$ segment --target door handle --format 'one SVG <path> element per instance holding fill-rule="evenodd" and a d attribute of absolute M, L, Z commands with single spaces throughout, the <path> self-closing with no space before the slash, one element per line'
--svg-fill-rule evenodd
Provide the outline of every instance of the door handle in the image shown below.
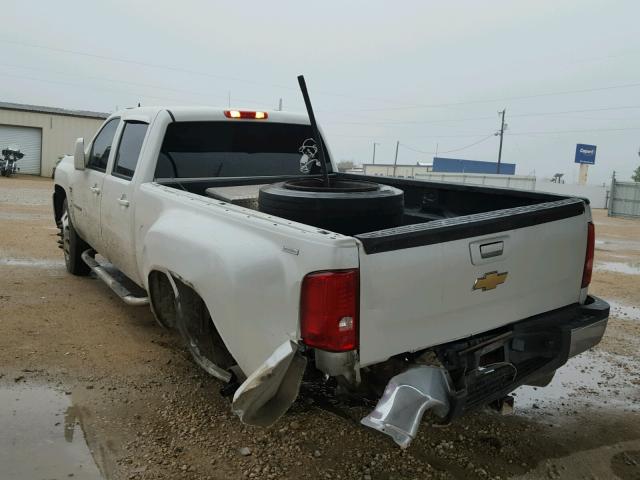
<path fill-rule="evenodd" d="M 480 254 L 483 259 L 490 258 L 502 255 L 504 248 L 504 241 L 497 241 L 489 243 L 480 245 Z"/>
<path fill-rule="evenodd" d="M 121 206 L 125 207 L 129 207 L 130 203 L 126 198 L 127 197 L 123 194 L 118 200 L 118 202 Z"/>
<path fill-rule="evenodd" d="M 91 187 L 89 187 L 90 191 L 96 195 L 99 195 L 101 190 L 100 189 L 97 185 L 95 185 Z"/>
<path fill-rule="evenodd" d="M 498 237 L 488 238 L 471 242 L 469 245 L 471 260 L 472 265 L 480 265 L 504 260 L 508 257 L 509 251 L 509 242 L 510 240 L 508 235 L 503 235 Z"/>

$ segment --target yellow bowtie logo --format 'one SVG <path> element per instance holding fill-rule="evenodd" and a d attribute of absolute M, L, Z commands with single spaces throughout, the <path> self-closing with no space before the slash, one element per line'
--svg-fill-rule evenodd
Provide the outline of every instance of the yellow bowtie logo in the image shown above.
<path fill-rule="evenodd" d="M 496 271 L 486 273 L 486 274 L 481 277 L 478 277 L 475 281 L 473 286 L 473 290 L 480 290 L 484 291 L 491 290 L 495 289 L 498 285 L 503 284 L 506 280 L 508 272 L 499 273 Z"/>

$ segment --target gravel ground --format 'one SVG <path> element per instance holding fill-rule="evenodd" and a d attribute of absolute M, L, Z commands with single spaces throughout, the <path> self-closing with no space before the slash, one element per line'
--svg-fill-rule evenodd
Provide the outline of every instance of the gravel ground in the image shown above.
<path fill-rule="evenodd" d="M 605 211 L 594 211 L 597 232 L 596 267 L 591 292 L 612 302 L 612 317 L 605 339 L 596 349 L 569 362 L 546 389 L 523 387 L 515 392 L 515 413 L 506 417 L 490 411 L 477 412 L 444 427 L 433 425 L 427 417 L 416 440 L 407 451 L 401 451 L 386 437 L 358 425 L 367 409 L 330 403 L 313 394 L 304 393 L 280 423 L 268 430 L 243 426 L 230 411 L 228 400 L 219 395 L 220 383 L 202 374 L 189 358 L 176 335 L 157 327 L 148 309 L 124 306 L 102 283 L 94 279 L 72 277 L 66 273 L 51 216 L 50 197 L 53 183 L 46 179 L 21 176 L 0 180 L 0 415 L 0 467 L 14 473 L 11 478 L 70 478 L 144 479 L 169 478 L 200 479 L 318 479 L 589 478 L 640 479 L 640 221 L 608 218 Z M 33 436 L 60 446 L 60 454 L 45 456 L 46 447 Z M 24 415 L 17 404 L 28 406 Z"/>

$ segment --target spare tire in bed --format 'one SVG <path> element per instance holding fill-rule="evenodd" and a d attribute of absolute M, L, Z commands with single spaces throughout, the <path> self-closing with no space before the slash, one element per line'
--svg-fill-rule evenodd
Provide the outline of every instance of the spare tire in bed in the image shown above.
<path fill-rule="evenodd" d="M 321 179 L 302 179 L 268 185 L 261 188 L 259 194 L 259 210 L 265 213 L 346 235 L 350 235 L 396 227 L 402 224 L 404 204 L 404 194 L 402 190 L 386 185 L 363 181 L 332 179 L 330 187 L 324 186 Z"/>

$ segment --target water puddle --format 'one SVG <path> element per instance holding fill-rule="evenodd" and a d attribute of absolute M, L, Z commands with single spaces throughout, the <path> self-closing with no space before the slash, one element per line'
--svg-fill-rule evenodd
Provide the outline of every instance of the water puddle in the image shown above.
<path fill-rule="evenodd" d="M 640 321 L 640 307 L 636 306 L 630 305 L 625 304 L 616 300 L 606 299 L 610 305 L 611 309 L 610 315 L 622 319 Z"/>
<path fill-rule="evenodd" d="M 71 405 L 69 396 L 43 386 L 13 386 L 6 388 L 0 388 L 0 466 L 2 478 L 19 480 L 72 478 L 76 480 L 93 480 L 102 478 L 84 438 L 83 432 L 80 426 L 77 408 Z"/>
<path fill-rule="evenodd" d="M 57 268 L 65 266 L 64 260 L 43 259 L 27 258 L 0 258 L 0 266 L 16 266 L 21 267 L 44 268 Z"/>
<path fill-rule="evenodd" d="M 595 268 L 599 271 L 606 271 L 625 274 L 630 275 L 640 275 L 640 262 L 636 261 L 631 262 L 597 262 Z"/>
<path fill-rule="evenodd" d="M 640 411 L 640 383 L 630 382 L 637 374 L 637 362 L 628 357 L 596 351 L 588 351 L 571 359 L 557 371 L 551 383 L 545 387 L 522 386 L 514 392 L 516 410 L 526 415 L 544 414 L 551 415 L 558 412 L 575 412 L 587 407 L 593 409 L 610 409 Z"/>

